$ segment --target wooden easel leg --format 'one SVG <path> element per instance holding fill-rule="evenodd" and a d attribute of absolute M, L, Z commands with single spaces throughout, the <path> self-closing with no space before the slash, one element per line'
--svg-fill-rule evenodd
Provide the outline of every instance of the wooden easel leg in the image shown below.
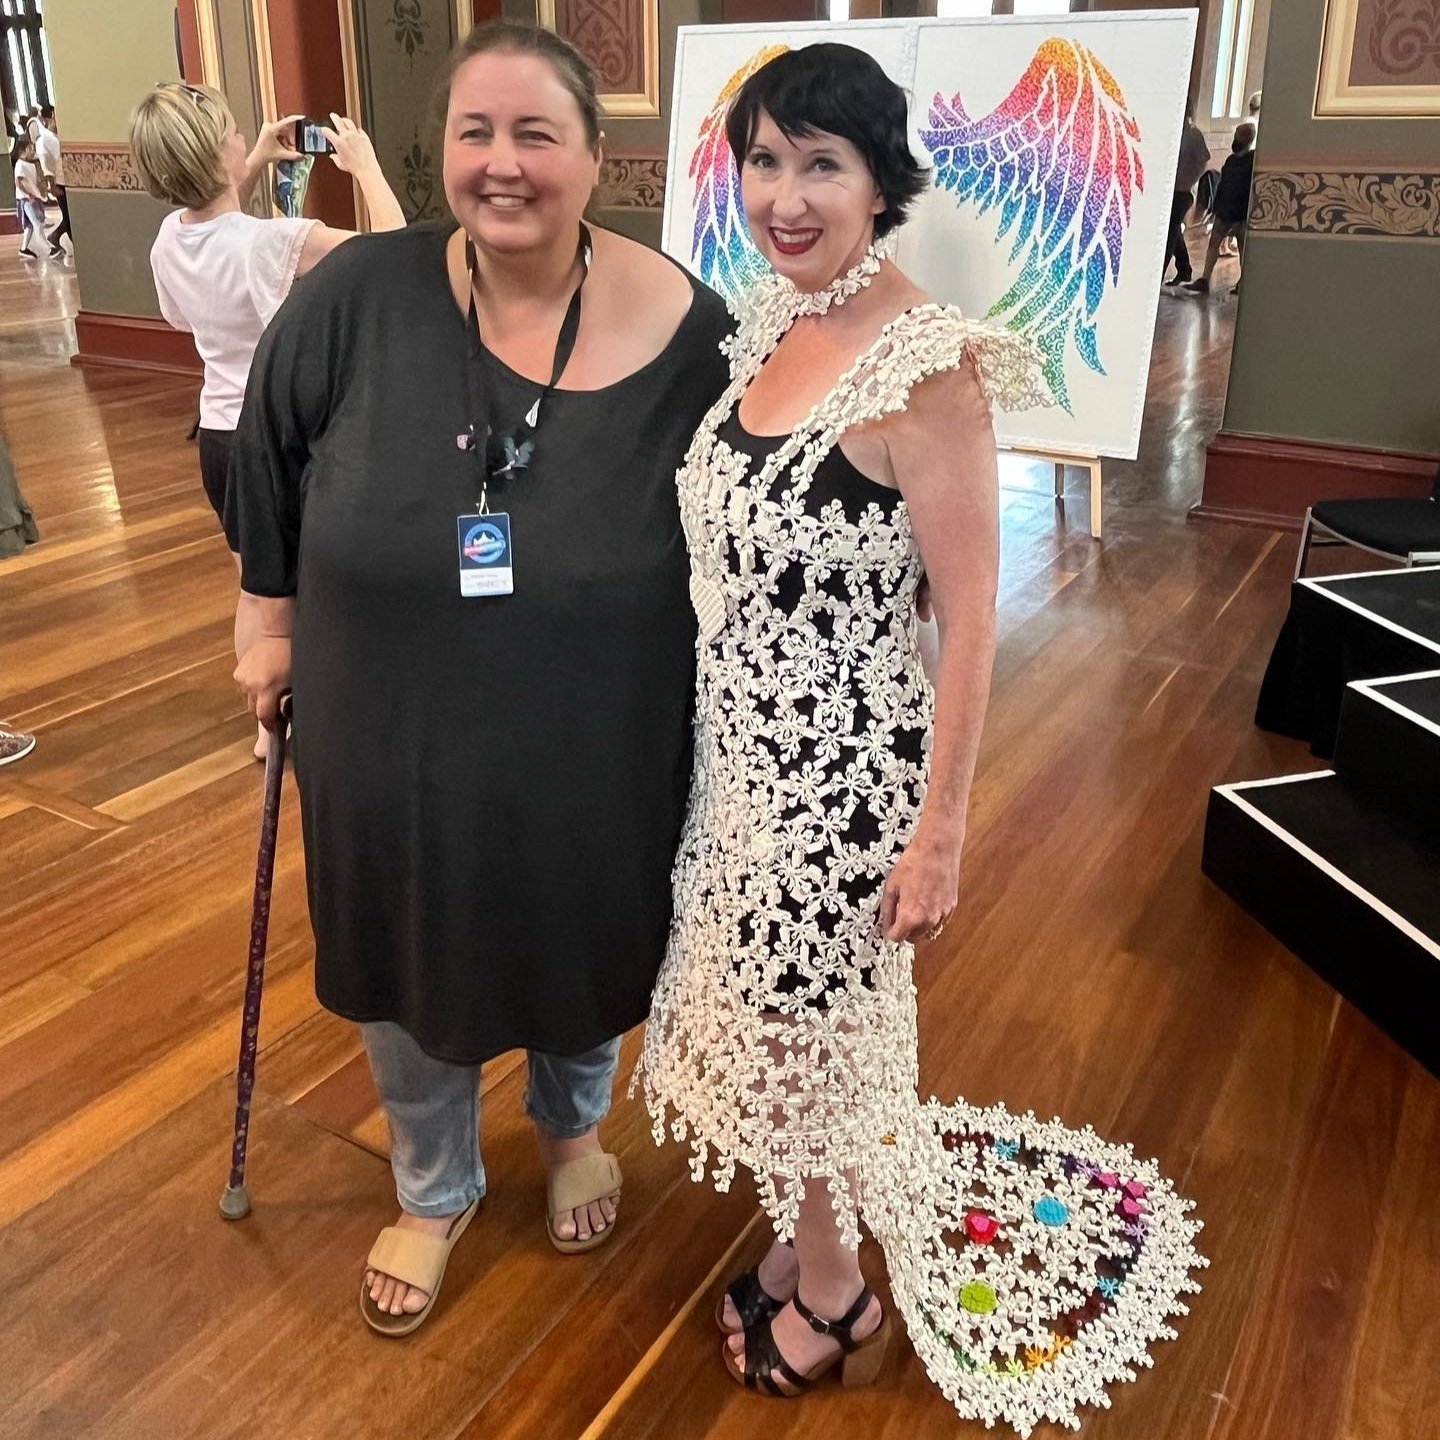
<path fill-rule="evenodd" d="M 1066 465 L 1061 462 L 1054 462 L 1054 493 L 1056 500 L 1063 503 Z"/>
<path fill-rule="evenodd" d="M 1093 538 L 1100 541 L 1103 531 L 1103 504 L 1101 462 L 1098 457 L 1088 463 L 1090 479 L 1090 532 Z"/>

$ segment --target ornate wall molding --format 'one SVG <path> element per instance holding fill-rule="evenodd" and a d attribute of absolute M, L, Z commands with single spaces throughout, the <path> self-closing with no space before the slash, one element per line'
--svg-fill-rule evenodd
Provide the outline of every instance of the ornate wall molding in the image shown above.
<path fill-rule="evenodd" d="M 67 189 L 130 192 L 143 193 L 145 189 L 126 144 L 67 140 L 63 144 L 63 160 Z"/>
<path fill-rule="evenodd" d="M 1440 172 L 1385 172 L 1274 171 L 1255 175 L 1248 226 L 1252 232 L 1357 237 L 1379 237 L 1440 240 Z"/>
<path fill-rule="evenodd" d="M 608 155 L 603 165 L 594 201 L 598 208 L 628 208 L 660 211 L 664 204 L 666 161 L 664 157 L 636 155 Z"/>

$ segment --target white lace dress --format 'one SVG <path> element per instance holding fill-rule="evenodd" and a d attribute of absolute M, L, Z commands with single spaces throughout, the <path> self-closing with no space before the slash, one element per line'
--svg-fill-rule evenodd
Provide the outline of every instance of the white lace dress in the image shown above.
<path fill-rule="evenodd" d="M 930 304 L 900 314 L 783 442 L 745 436 L 733 412 L 794 317 L 793 288 L 771 280 L 731 344 L 732 382 L 701 425 L 678 477 L 699 633 L 695 777 L 674 873 L 674 922 L 637 1073 L 660 1143 L 667 1130 L 692 1146 L 692 1174 L 727 1189 L 739 1164 L 755 1172 L 761 1202 L 781 1237 L 793 1233 L 804 1179 L 828 1180 L 846 1243 L 858 1244 L 857 1210 L 885 1248 L 895 1296 L 930 1373 L 963 1414 L 1010 1419 L 1021 1429 L 1052 1410 L 1063 1420 L 1105 1380 L 1128 1373 L 1105 1341 L 1106 1364 L 1087 1363 L 1078 1387 L 1069 1350 L 1100 1312 L 1089 1298 L 1101 1275 L 1070 1273 L 1120 1225 L 1103 1195 L 1089 1208 L 1067 1190 L 1068 1240 L 1057 1248 L 1053 1208 L 1034 1206 L 1073 1161 L 1109 1168 L 1173 1205 L 1190 1256 L 1185 1206 L 1151 1169 L 1123 1163 L 1090 1132 L 1031 1131 L 1019 1120 L 998 1163 L 1012 1180 L 981 1163 L 1001 1112 L 918 1105 L 917 1040 L 912 946 L 883 940 L 876 923 L 883 884 L 918 822 L 927 782 L 934 697 L 918 657 L 914 600 L 922 566 L 903 498 L 850 472 L 847 503 L 836 491 L 841 433 L 902 409 L 915 384 L 971 361 L 989 398 L 1013 411 L 1049 402 L 1038 352 L 1009 330 L 967 320 L 956 308 Z M 967 1195 L 985 1169 L 981 1191 L 1008 1244 L 966 1240 Z M 1148 1304 L 1138 1329 L 1155 1339 L 1189 1283 L 1185 1258 L 1162 1285 L 1171 1306 Z M 1054 1396 L 1033 1384 L 1022 1398 L 1004 1367 L 1025 1368 L 1026 1348 L 1045 1359 Z M 1053 1276 L 1051 1310 L 1036 1311 L 1033 1278 L 1020 1264 L 1028 1247 Z"/>
<path fill-rule="evenodd" d="M 642 1065 L 648 1102 L 657 1119 L 668 1105 L 695 1148 L 697 1175 L 714 1155 L 716 1183 L 727 1186 L 738 1160 L 757 1173 L 762 1201 L 783 1235 L 793 1229 L 802 1177 L 824 1174 L 843 1200 L 868 1144 L 894 1127 L 916 1095 L 916 1037 L 911 945 L 883 941 L 876 924 L 881 888 L 916 824 L 926 788 L 933 696 L 918 657 L 914 598 L 922 567 L 905 504 L 880 486 L 863 512 L 847 514 L 838 499 L 818 508 L 806 503 L 813 480 L 843 431 L 903 408 L 911 388 L 927 376 L 973 361 L 987 390 L 1015 409 L 1047 397 L 1037 356 L 1017 335 L 968 321 L 954 308 L 929 304 L 899 315 L 796 430 L 761 463 L 718 434 L 789 324 L 783 282 L 774 282 L 733 342 L 732 384 L 705 418 L 678 478 L 700 634 L 694 785 L 675 872 L 675 916 L 669 951 L 656 991 Z M 852 1204 L 841 1206 L 849 1243 L 857 1243 Z"/>

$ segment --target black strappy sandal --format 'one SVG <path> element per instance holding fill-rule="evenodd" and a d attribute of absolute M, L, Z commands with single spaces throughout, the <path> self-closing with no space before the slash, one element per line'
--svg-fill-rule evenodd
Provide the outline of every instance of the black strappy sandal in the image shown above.
<path fill-rule="evenodd" d="M 716 1323 L 722 1334 L 729 1335 L 742 1333 L 764 1319 L 773 1317 L 788 1302 L 790 1297 L 779 1299 L 769 1294 L 759 1280 L 758 1264 L 738 1277 L 717 1302 L 715 1313 Z M 739 1327 L 725 1323 L 724 1301 L 727 1297 L 731 1300 L 740 1319 Z M 792 1241 L 782 1241 L 787 1247 L 792 1245 Z"/>
<path fill-rule="evenodd" d="M 846 1314 L 838 1320 L 827 1320 L 817 1315 L 796 1296 L 792 1301 L 798 1314 L 816 1333 L 834 1338 L 842 1348 L 822 1360 L 808 1373 L 797 1372 L 782 1356 L 772 1334 L 773 1314 L 746 1328 L 743 1371 L 726 1342 L 722 1355 L 731 1377 L 749 1389 L 774 1398 L 791 1398 L 805 1391 L 830 1370 L 839 1364 L 841 1383 L 848 1389 L 871 1384 L 877 1378 L 889 1340 L 890 1318 L 884 1312 L 875 1332 L 858 1341 L 852 1331 L 875 1297 L 867 1286 Z M 781 1388 L 775 1376 L 779 1376 L 791 1389 Z"/>

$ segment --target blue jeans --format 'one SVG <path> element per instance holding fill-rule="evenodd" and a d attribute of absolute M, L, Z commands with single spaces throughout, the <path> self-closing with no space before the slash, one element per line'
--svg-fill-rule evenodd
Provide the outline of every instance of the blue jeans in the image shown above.
<path fill-rule="evenodd" d="M 401 1208 L 417 1216 L 443 1216 L 462 1211 L 486 1192 L 485 1174 L 480 1151 L 480 1066 L 459 1065 L 429 1057 L 401 1027 L 388 1021 L 360 1025 L 378 1092 L 386 1112 L 391 1135 L 391 1161 Z M 619 1036 L 592 1050 L 572 1057 L 527 1051 L 529 1072 L 525 1111 L 536 1124 L 556 1138 L 577 1138 L 592 1129 L 609 1111 L 621 1040 Z"/>

